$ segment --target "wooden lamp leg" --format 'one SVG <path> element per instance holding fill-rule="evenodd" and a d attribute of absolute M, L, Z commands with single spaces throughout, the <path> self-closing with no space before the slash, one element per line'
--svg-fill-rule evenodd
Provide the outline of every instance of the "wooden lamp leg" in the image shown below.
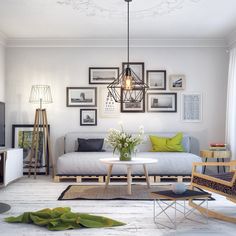
<path fill-rule="evenodd" d="M 52 165 L 52 175 L 54 178 L 54 167 L 52 158 L 51 153 L 50 138 L 47 120 L 46 110 L 44 109 L 36 109 L 34 126 L 32 138 L 31 151 L 29 165 L 29 171 L 28 176 L 30 177 L 31 176 L 32 164 L 34 164 L 34 173 L 34 178 L 36 178 L 38 163 L 38 153 L 39 149 L 40 133 L 40 128 L 42 124 L 43 140 L 43 151 L 44 151 L 43 155 L 45 159 L 46 175 L 49 175 L 48 170 L 50 167 L 50 162 Z M 47 149 L 48 151 L 48 162 L 47 159 Z M 33 157 L 34 159 L 34 163 L 33 162 Z"/>
<path fill-rule="evenodd" d="M 54 168 L 54 163 L 51 152 L 50 133 L 49 135 L 49 133 L 47 117 L 46 111 L 44 108 L 43 113 L 43 119 L 45 130 L 44 129 L 45 139 L 45 147 L 47 147 L 48 153 L 48 167 L 50 170 L 50 163 L 52 166 L 52 177 L 56 176 L 55 175 Z M 45 159 L 46 157 L 46 152 L 45 154 Z M 46 148 L 45 149 L 46 151 Z"/>

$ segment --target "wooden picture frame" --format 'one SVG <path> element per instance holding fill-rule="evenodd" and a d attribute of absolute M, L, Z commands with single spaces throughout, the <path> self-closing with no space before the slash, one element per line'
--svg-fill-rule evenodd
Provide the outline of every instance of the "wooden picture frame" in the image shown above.
<path fill-rule="evenodd" d="M 97 109 L 80 109 L 80 126 L 97 126 Z"/>
<path fill-rule="evenodd" d="M 66 97 L 67 97 L 66 101 L 67 107 L 96 107 L 97 105 L 97 88 L 95 87 L 67 87 L 66 90 Z"/>
<path fill-rule="evenodd" d="M 145 82 L 144 76 L 145 66 L 144 62 L 131 62 L 129 63 L 130 67 L 139 78 L 142 82 Z M 122 62 L 122 71 L 124 71 L 127 66 L 128 63 L 126 62 Z"/>
<path fill-rule="evenodd" d="M 146 72 L 146 76 L 148 87 L 149 85 L 149 90 L 166 90 L 166 70 L 147 70 Z"/>
<path fill-rule="evenodd" d="M 89 84 L 96 84 L 100 85 L 105 84 L 109 84 L 113 82 L 113 81 L 119 77 L 119 67 L 89 67 Z"/>
<path fill-rule="evenodd" d="M 174 75 L 170 75 L 169 80 L 169 89 L 172 90 L 185 90 L 186 86 L 186 79 L 185 75 L 181 74 L 178 74 Z"/>
<path fill-rule="evenodd" d="M 33 130 L 34 126 L 33 124 L 13 124 L 12 127 L 12 148 L 22 148 L 23 150 L 23 172 L 24 174 L 28 174 L 29 168 L 31 149 L 32 143 Z M 46 175 L 46 169 L 48 174 L 49 172 L 49 151 L 47 147 L 46 154 L 46 158 L 44 155 L 45 151 L 44 153 L 43 147 L 44 149 L 43 140 L 43 131 L 44 130 L 40 130 L 39 137 L 39 147 L 38 160 L 39 168 L 37 168 L 37 174 L 40 175 Z M 50 134 L 50 125 L 48 125 L 49 132 Z M 42 129 L 42 125 L 40 125 L 40 128 Z"/>
<path fill-rule="evenodd" d="M 148 93 L 147 96 L 147 112 L 155 112 L 172 113 L 177 112 L 177 93 Z"/>
<path fill-rule="evenodd" d="M 121 102 L 120 104 L 121 112 L 124 113 L 144 113 L 145 111 L 145 94 L 143 94 L 143 99 L 142 101 L 137 103 L 138 102 L 131 103 L 133 102 L 125 103 Z M 145 93 L 145 91 L 141 91 L 144 93 Z"/>

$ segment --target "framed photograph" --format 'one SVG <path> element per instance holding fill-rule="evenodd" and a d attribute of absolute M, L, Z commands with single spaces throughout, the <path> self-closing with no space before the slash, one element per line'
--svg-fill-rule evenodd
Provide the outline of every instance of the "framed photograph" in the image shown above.
<path fill-rule="evenodd" d="M 147 96 L 147 111 L 150 112 L 177 112 L 177 93 L 148 93 Z"/>
<path fill-rule="evenodd" d="M 202 98 L 202 94 L 200 93 L 182 93 L 181 96 L 181 117 L 182 121 L 187 122 L 201 122 L 202 120 L 202 103 L 203 105 Z"/>
<path fill-rule="evenodd" d="M 15 148 L 22 148 L 23 150 L 23 172 L 24 174 L 28 174 L 30 161 L 31 149 L 32 142 L 33 130 L 34 125 L 32 124 L 25 124 L 21 125 L 19 124 L 16 124 L 12 125 L 12 147 Z M 46 152 L 46 158 L 44 155 L 44 148 L 43 141 L 44 143 L 43 131 L 41 130 L 39 134 L 39 146 L 38 161 L 38 165 L 37 174 L 46 174 L 46 167 L 49 174 L 49 162 L 48 149 Z M 49 129 L 50 131 L 50 127 L 49 125 Z M 41 128 L 42 130 L 42 125 Z"/>
<path fill-rule="evenodd" d="M 145 112 L 145 94 L 143 94 L 143 100 L 140 102 L 136 102 L 122 103 L 120 104 L 121 108 L 121 112 L 123 113 L 127 112 L 132 113 L 132 112 L 134 113 L 138 112 L 142 113 L 140 112 Z M 145 92 L 140 90 L 138 90 L 143 93 Z"/>
<path fill-rule="evenodd" d="M 109 84 L 113 82 L 114 80 L 118 78 L 119 74 L 119 67 L 89 67 L 89 84 Z"/>
<path fill-rule="evenodd" d="M 130 62 L 129 65 L 130 63 L 130 67 L 134 72 L 140 79 L 141 80 L 144 82 L 144 62 Z M 122 65 L 122 70 L 124 71 L 127 66 L 127 62 L 123 62 Z"/>
<path fill-rule="evenodd" d="M 67 107 L 96 107 L 97 105 L 97 88 L 95 87 L 68 87 L 66 88 L 67 94 Z"/>
<path fill-rule="evenodd" d="M 166 70 L 147 70 L 146 73 L 147 83 L 149 87 L 150 90 L 166 90 Z"/>
<path fill-rule="evenodd" d="M 80 112 L 80 125 L 83 126 L 96 126 L 97 124 L 97 109 L 81 109 Z"/>
<path fill-rule="evenodd" d="M 106 118 L 119 117 L 120 115 L 120 104 L 116 102 L 110 94 L 107 88 L 108 87 L 100 87 L 99 90 L 99 113 L 101 117 Z"/>
<path fill-rule="evenodd" d="M 170 75 L 169 80 L 169 86 L 170 90 L 184 90 L 186 86 L 186 80 L 185 75 Z"/>

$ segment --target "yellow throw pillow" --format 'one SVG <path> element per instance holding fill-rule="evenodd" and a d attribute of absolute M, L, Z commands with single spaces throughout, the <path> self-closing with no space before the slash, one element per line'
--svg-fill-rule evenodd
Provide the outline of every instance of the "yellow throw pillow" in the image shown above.
<path fill-rule="evenodd" d="M 173 137 L 172 138 L 153 136 L 149 136 L 150 140 L 152 144 L 152 152 L 184 152 L 184 149 L 182 145 L 183 134 L 182 133 L 178 133 Z"/>

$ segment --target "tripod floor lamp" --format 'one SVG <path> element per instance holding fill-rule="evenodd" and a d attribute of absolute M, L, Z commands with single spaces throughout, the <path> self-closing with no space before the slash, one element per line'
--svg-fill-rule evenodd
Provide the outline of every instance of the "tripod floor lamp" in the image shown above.
<path fill-rule="evenodd" d="M 36 178 L 38 167 L 45 167 L 47 176 L 49 173 L 50 162 L 53 166 L 51 154 L 50 137 L 46 109 L 42 108 L 42 104 L 52 103 L 52 98 L 51 93 L 50 86 L 46 85 L 33 85 L 31 89 L 30 97 L 29 102 L 32 103 L 37 103 L 40 107 L 36 109 L 35 114 L 34 126 L 33 131 L 31 148 L 28 177 L 30 177 L 32 172 L 34 174 L 34 178 Z M 52 173 L 54 174 L 54 170 Z M 33 167 L 33 172 L 32 170 Z"/>

